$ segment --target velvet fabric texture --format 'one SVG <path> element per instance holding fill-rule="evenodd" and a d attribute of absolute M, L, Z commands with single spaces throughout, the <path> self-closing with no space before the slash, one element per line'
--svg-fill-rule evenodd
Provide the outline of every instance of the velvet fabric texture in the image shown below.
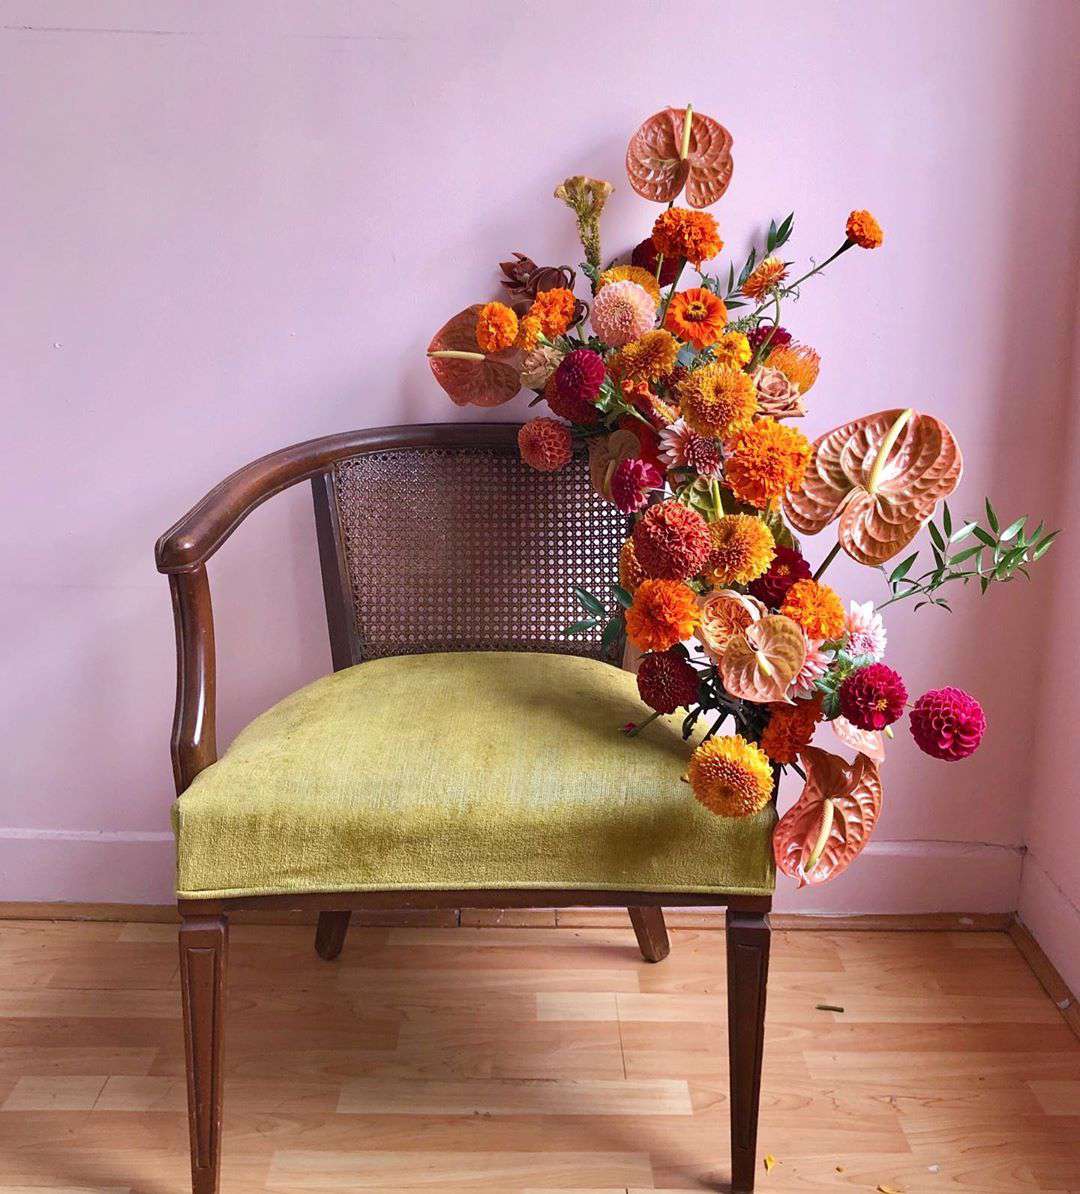
<path fill-rule="evenodd" d="M 369 661 L 321 679 L 286 698 L 244 729 L 218 762 L 200 774 L 174 805 L 179 898 L 285 893 L 407 889 L 566 888 L 764 895 L 773 891 L 772 805 L 754 817 L 732 820 L 716 817 L 697 804 L 683 776 L 693 745 L 682 740 L 680 714 L 659 719 L 631 739 L 619 727 L 646 714 L 632 674 L 592 659 L 548 654 L 473 652 L 392 657 Z"/>

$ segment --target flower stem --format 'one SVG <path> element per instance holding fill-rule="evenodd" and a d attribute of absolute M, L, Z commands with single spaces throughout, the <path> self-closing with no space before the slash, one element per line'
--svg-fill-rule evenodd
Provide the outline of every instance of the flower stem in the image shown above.
<path fill-rule="evenodd" d="M 819 567 L 813 575 L 813 581 L 818 581 L 832 561 L 833 561 L 841 549 L 841 544 L 838 540 Z"/>
<path fill-rule="evenodd" d="M 679 280 L 687 262 L 686 258 L 680 258 L 679 265 L 667 295 L 665 298 L 658 316 L 659 327 L 663 327 L 664 322 L 668 308 L 673 297 Z"/>
<path fill-rule="evenodd" d="M 626 736 L 631 737 L 636 735 L 655 720 L 662 715 L 658 712 L 653 712 L 645 719 L 640 723 L 636 725 L 633 729 L 626 731 Z"/>
<path fill-rule="evenodd" d="M 797 287 L 803 282 L 821 271 L 832 262 L 838 258 L 842 253 L 854 246 L 855 242 L 847 238 L 844 243 L 831 256 L 821 263 L 793 282 L 784 287 L 785 292 L 789 292 Z"/>

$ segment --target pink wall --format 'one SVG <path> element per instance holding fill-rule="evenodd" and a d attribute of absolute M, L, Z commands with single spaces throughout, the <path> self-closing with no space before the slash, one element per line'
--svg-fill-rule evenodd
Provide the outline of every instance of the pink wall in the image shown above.
<path fill-rule="evenodd" d="M 797 208 L 793 255 L 830 252 L 851 206 L 869 206 L 888 229 L 884 251 L 849 255 L 810 288 L 789 323 L 825 357 L 807 430 L 820 431 L 858 412 L 914 403 L 945 416 L 961 439 L 970 465 L 957 510 L 975 512 L 988 488 L 1006 512 L 1052 508 L 1060 485 L 1074 293 L 1076 6 L 1061 3 L 780 3 L 767 8 L 595 2 L 334 4 L 8 3 L 3 4 L 5 304 L 0 330 L 7 402 L 2 573 L 4 783 L 0 820 L 0 898 L 155 901 L 168 899 L 172 634 L 166 584 L 152 571 L 153 538 L 210 485 L 244 460 L 291 441 L 348 427 L 460 417 L 429 378 L 422 349 L 447 314 L 495 292 L 494 263 L 516 248 L 546 262 L 579 261 L 571 220 L 550 193 L 564 175 L 584 170 L 616 183 L 604 226 L 607 252 L 623 251 L 646 232 L 655 209 L 629 192 L 621 167 L 627 136 L 645 114 L 688 98 L 734 130 L 736 175 L 716 214 L 738 258 L 769 217 Z M 1051 588 L 1044 574 L 1035 586 L 958 599 L 956 615 L 890 617 L 891 655 L 915 691 L 950 681 L 983 697 L 995 732 L 975 760 L 950 769 L 901 742 L 887 768 L 887 809 L 873 847 L 849 876 L 815 896 L 782 894 L 783 906 L 841 911 L 1016 908 L 1025 818 L 1032 802 L 1039 661 Z M 219 624 L 222 740 L 277 697 L 329 668 L 307 494 L 299 490 L 260 510 L 212 565 Z M 850 568 L 836 573 L 859 596 L 880 595 L 878 577 Z M 1051 841 L 1067 815 L 1076 837 L 1076 798 L 1044 822 Z M 521 400 L 493 417 L 521 415 Z"/>

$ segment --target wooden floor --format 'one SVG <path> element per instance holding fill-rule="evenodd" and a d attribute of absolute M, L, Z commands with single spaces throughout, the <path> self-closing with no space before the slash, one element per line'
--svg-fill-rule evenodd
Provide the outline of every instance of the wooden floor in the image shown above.
<path fill-rule="evenodd" d="M 630 928 L 377 928 L 353 930 L 339 963 L 317 960 L 310 928 L 241 926 L 233 928 L 228 1032 L 223 1194 L 361 1190 L 603 1193 L 725 1189 L 728 1176 L 723 934 L 708 930 L 675 931 L 671 956 L 656 966 L 640 961 Z M 1080 1192 L 1080 1045 L 1004 933 L 775 933 L 760 1145 L 776 1162 L 759 1180 L 760 1191 Z M 0 922 L 0 1191 L 183 1193 L 187 1187 L 187 1135 L 174 928 L 150 924 Z"/>

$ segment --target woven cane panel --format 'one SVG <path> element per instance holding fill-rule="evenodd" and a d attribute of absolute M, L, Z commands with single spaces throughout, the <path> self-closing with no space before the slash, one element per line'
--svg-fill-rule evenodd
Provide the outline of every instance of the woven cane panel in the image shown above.
<path fill-rule="evenodd" d="M 361 659 L 435 651 L 496 650 L 543 651 L 614 659 L 614 651 L 602 651 L 599 633 L 564 637 L 563 628 L 585 616 L 571 593 L 577 584 L 614 606 L 610 587 L 617 582 L 617 554 L 626 530 L 626 518 L 591 490 L 585 457 L 579 456 L 559 474 L 542 474 L 528 468 L 514 455 L 493 449 L 424 448 L 371 453 L 337 464 L 335 471 L 336 494 Z"/>

